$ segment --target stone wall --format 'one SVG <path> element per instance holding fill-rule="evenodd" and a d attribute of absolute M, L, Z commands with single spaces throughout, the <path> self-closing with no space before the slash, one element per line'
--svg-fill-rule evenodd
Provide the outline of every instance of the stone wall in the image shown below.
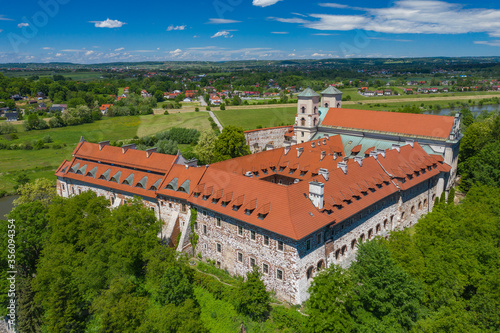
<path fill-rule="evenodd" d="M 268 144 L 272 145 L 276 148 L 280 148 L 284 146 L 285 139 L 285 135 L 292 126 L 281 126 L 279 127 L 267 128 L 248 131 L 245 131 L 245 136 L 247 144 L 250 148 L 251 152 L 254 153 L 259 152 L 264 150 Z"/>

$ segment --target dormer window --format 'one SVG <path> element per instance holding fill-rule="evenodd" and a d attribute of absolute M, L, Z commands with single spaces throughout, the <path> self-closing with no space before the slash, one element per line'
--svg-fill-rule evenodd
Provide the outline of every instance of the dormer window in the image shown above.
<path fill-rule="evenodd" d="M 279 169 L 279 172 L 281 172 L 286 168 L 281 166 Z"/>
<path fill-rule="evenodd" d="M 217 204 L 219 200 L 219 198 L 213 198 L 212 201 L 213 204 Z"/>
<path fill-rule="evenodd" d="M 207 200 L 209 196 L 207 195 L 203 195 L 202 198 L 202 200 L 206 201 Z"/>
<path fill-rule="evenodd" d="M 238 211 L 241 206 L 242 205 L 233 205 L 232 211 L 233 210 L 234 211 Z"/>

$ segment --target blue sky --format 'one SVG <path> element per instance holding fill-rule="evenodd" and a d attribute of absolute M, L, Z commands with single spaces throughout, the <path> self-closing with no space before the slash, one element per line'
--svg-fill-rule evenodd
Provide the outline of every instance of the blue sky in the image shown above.
<path fill-rule="evenodd" d="M 37 1 L 5 1 L 0 9 L 0 62 L 60 62 L 93 63 L 123 61 L 207 60 L 212 61 L 258 59 L 308 59 L 366 57 L 478 56 L 500 56 L 500 1 L 430 1 L 426 0 L 372 1 L 350 1 L 258 0 L 144 1 L 41 0 Z"/>

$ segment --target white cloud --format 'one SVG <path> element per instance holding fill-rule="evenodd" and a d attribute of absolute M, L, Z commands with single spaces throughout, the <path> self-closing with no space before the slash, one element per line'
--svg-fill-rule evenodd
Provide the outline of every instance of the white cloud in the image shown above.
<path fill-rule="evenodd" d="M 168 53 L 175 57 L 176 56 L 180 56 L 178 55 L 182 54 L 182 50 L 181 49 L 177 49 L 173 51 L 171 51 Z"/>
<path fill-rule="evenodd" d="M 303 17 L 307 17 L 308 16 L 300 13 L 291 12 L 293 13 L 290 14 L 295 15 Z"/>
<path fill-rule="evenodd" d="M 61 53 L 56 53 L 55 57 L 56 55 L 56 57 L 60 57 L 64 55 Z"/>
<path fill-rule="evenodd" d="M 287 57 L 293 57 L 297 55 L 293 53 L 291 53 L 287 55 L 289 56 Z"/>
<path fill-rule="evenodd" d="M 222 37 L 227 38 L 231 38 L 233 37 L 228 30 L 223 30 L 218 32 L 212 36 L 210 37 L 213 38 Z"/>
<path fill-rule="evenodd" d="M 6 21 L 13 21 L 13 19 L 5 18 L 4 15 L 0 15 L 0 21 L 3 21 L 1 20 Z"/>
<path fill-rule="evenodd" d="M 19 23 L 17 26 L 18 28 L 27 27 L 30 25 L 27 23 L 21 22 L 23 23 Z"/>
<path fill-rule="evenodd" d="M 285 23 L 289 23 L 306 24 L 311 22 L 309 21 L 298 18 L 282 18 L 272 17 L 268 17 L 268 19 L 275 20 L 279 22 Z"/>
<path fill-rule="evenodd" d="M 200 36 L 196 35 L 194 35 L 193 38 L 200 38 Z"/>
<path fill-rule="evenodd" d="M 253 3 L 252 3 L 254 6 L 265 7 L 276 4 L 278 2 L 282 0 L 253 0 Z"/>
<path fill-rule="evenodd" d="M 333 8 L 339 8 L 343 9 L 344 8 L 350 8 L 350 6 L 341 4 L 333 3 L 319 3 L 319 6 Z"/>
<path fill-rule="evenodd" d="M 93 54 L 95 52 L 91 50 L 86 52 L 85 51 L 85 56 L 89 56 Z"/>
<path fill-rule="evenodd" d="M 322 36 L 329 36 L 338 35 L 340 34 L 325 33 L 316 33 L 311 35 Z"/>
<path fill-rule="evenodd" d="M 112 20 L 108 18 L 107 20 L 103 21 L 90 21 L 90 23 L 94 23 L 95 25 L 95 27 L 102 28 L 119 28 L 126 24 L 126 23 L 116 20 Z"/>
<path fill-rule="evenodd" d="M 125 49 L 124 47 L 121 47 L 114 50 L 116 52 L 121 51 Z"/>
<path fill-rule="evenodd" d="M 167 31 L 181 31 L 186 29 L 186 25 L 175 26 L 171 25 L 167 28 Z"/>
<path fill-rule="evenodd" d="M 346 31 L 359 29 L 378 32 L 400 34 L 404 33 L 421 34 L 442 34 L 487 33 L 493 37 L 500 36 L 500 10 L 475 8 L 466 10 L 462 5 L 442 1 L 428 0 L 400 0 L 394 2 L 391 7 L 367 9 L 355 8 L 366 12 L 361 15 L 346 15 L 314 14 L 308 15 L 318 20 L 312 21 L 294 18 L 270 18 L 280 22 L 302 24 L 306 27 L 317 30 Z M 332 5 L 338 8 L 337 4 Z"/>
<path fill-rule="evenodd" d="M 315 57 L 325 57 L 328 55 L 326 54 L 314 53 L 310 56 Z"/>
<path fill-rule="evenodd" d="M 229 19 L 215 18 L 210 18 L 208 24 L 228 24 L 235 23 L 239 23 L 242 21 L 233 20 Z"/>
<path fill-rule="evenodd" d="M 42 47 L 43 50 L 51 50 L 54 48 L 48 47 Z"/>
<path fill-rule="evenodd" d="M 500 40 L 492 40 L 490 41 L 474 41 L 474 44 L 476 44 L 492 46 L 500 47 Z"/>
<path fill-rule="evenodd" d="M 380 37 L 367 37 L 368 39 L 375 40 L 391 41 L 400 42 L 411 42 L 414 40 L 404 39 L 395 39 Z"/>
<path fill-rule="evenodd" d="M 281 34 L 281 35 L 285 34 L 289 34 L 289 32 L 279 31 L 274 31 L 270 33 L 275 34 Z"/>

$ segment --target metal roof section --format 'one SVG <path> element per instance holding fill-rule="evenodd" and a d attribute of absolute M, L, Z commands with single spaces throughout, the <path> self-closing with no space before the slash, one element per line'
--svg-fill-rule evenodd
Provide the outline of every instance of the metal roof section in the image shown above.
<path fill-rule="evenodd" d="M 322 91 L 321 94 L 329 95 L 333 95 L 342 94 L 342 92 L 336 88 L 332 86 L 329 86 L 329 87 Z"/>
<path fill-rule="evenodd" d="M 162 180 L 160 177 L 150 188 L 150 190 L 157 190 L 160 185 L 162 181 Z"/>
<path fill-rule="evenodd" d="M 76 163 L 73 167 L 70 168 L 69 172 L 76 173 L 76 172 L 80 167 L 80 163 Z"/>
<path fill-rule="evenodd" d="M 172 190 L 177 191 L 178 178 L 176 177 L 172 179 L 168 185 L 167 183 L 166 189 L 168 189 Z"/>
<path fill-rule="evenodd" d="M 89 172 L 87 172 L 86 176 L 91 176 L 89 177 L 95 178 L 97 170 L 97 167 L 93 167 Z"/>
<path fill-rule="evenodd" d="M 119 171 L 115 173 L 116 174 L 112 176 L 110 180 L 111 181 L 113 181 L 119 183 L 120 181 L 121 175 L 121 171 Z"/>
<path fill-rule="evenodd" d="M 99 177 L 105 179 L 107 181 L 109 181 L 109 177 L 111 172 L 111 169 L 108 169 Z"/>
<path fill-rule="evenodd" d="M 134 177 L 134 173 L 132 173 L 121 183 L 123 184 L 132 185 L 133 183 Z"/>
<path fill-rule="evenodd" d="M 320 95 L 315 92 L 315 91 L 308 87 L 303 91 L 296 96 L 301 97 L 319 97 Z"/>
<path fill-rule="evenodd" d="M 148 177 L 146 176 L 145 176 L 135 185 L 137 186 L 145 189 L 147 184 Z"/>
<path fill-rule="evenodd" d="M 78 168 L 77 173 L 84 175 L 86 171 L 87 167 L 86 163 L 85 165 L 83 165 L 79 170 Z"/>

